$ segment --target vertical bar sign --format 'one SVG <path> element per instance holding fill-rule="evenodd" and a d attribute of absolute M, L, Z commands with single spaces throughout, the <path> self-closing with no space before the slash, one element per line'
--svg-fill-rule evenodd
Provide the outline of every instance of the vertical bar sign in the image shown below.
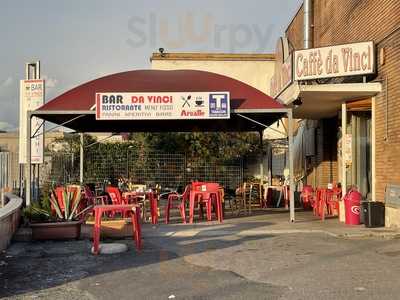
<path fill-rule="evenodd" d="M 20 110 L 19 143 L 19 163 L 23 164 L 27 162 L 26 144 L 27 138 L 26 134 L 27 132 L 27 112 L 37 109 L 44 104 L 45 86 L 44 80 L 20 80 Z M 32 164 L 38 164 L 43 163 L 44 141 L 44 128 L 42 125 L 42 120 L 33 116 L 32 120 L 31 131 L 31 136 L 35 135 L 35 137 L 31 139 L 31 160 Z"/>

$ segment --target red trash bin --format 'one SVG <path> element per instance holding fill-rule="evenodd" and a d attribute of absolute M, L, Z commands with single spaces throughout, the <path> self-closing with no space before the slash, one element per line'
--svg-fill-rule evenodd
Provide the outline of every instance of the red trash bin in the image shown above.
<path fill-rule="evenodd" d="M 346 195 L 344 198 L 345 210 L 345 224 L 352 225 L 359 225 L 360 223 L 360 208 L 362 196 L 358 191 L 354 190 L 350 190 Z"/>

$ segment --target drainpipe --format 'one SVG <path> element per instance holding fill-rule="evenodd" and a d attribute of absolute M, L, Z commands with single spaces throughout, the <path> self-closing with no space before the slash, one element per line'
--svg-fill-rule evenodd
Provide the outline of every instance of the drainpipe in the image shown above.
<path fill-rule="evenodd" d="M 304 49 L 308 49 L 312 47 L 311 23 L 312 13 L 312 0 L 304 0 L 303 3 L 303 14 L 304 12 L 303 19 L 303 41 L 303 45 Z M 316 161 L 314 161 L 313 164 L 313 173 L 314 175 L 313 186 L 316 187 Z M 307 169 L 305 164 L 305 173 L 306 183 L 307 181 Z"/>
<path fill-rule="evenodd" d="M 304 49 L 308 49 L 312 47 L 311 25 L 312 7 L 312 0 L 304 0 L 303 4 L 304 18 L 304 26 L 303 30 L 304 42 Z"/>

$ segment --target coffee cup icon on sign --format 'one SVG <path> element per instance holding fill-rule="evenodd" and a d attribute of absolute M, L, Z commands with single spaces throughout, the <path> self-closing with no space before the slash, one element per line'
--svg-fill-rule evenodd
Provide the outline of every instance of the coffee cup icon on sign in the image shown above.
<path fill-rule="evenodd" d="M 186 104 L 189 108 L 190 106 L 189 100 L 191 99 L 191 95 L 186 96 L 188 97 L 181 96 L 181 98 L 184 102 L 182 106 L 182 108 L 186 106 Z"/>
<path fill-rule="evenodd" d="M 197 96 L 199 97 L 196 97 L 195 102 L 197 107 L 203 107 L 204 101 L 202 97 L 201 96 Z"/>

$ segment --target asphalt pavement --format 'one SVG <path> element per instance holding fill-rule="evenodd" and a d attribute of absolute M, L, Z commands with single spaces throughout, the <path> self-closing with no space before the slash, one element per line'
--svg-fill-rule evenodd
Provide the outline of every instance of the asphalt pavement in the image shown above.
<path fill-rule="evenodd" d="M 279 217 L 258 216 L 227 221 L 223 224 L 213 223 L 202 223 L 191 226 L 176 224 L 144 227 L 144 249 L 138 254 L 131 239 L 118 240 L 128 245 L 129 251 L 121 254 L 93 256 L 90 252 L 91 244 L 89 240 L 58 242 L 14 242 L 7 251 L 0 256 L 0 296 L 7 299 L 218 299 L 399 299 L 400 291 L 399 281 L 400 273 L 400 243 L 395 234 L 387 239 L 387 230 L 382 229 L 383 237 L 371 236 L 366 230 L 364 236 L 332 235 L 322 229 L 320 223 L 304 225 L 300 221 L 297 227 L 287 223 L 278 224 Z M 118 242 L 111 240 L 104 242 Z"/>

